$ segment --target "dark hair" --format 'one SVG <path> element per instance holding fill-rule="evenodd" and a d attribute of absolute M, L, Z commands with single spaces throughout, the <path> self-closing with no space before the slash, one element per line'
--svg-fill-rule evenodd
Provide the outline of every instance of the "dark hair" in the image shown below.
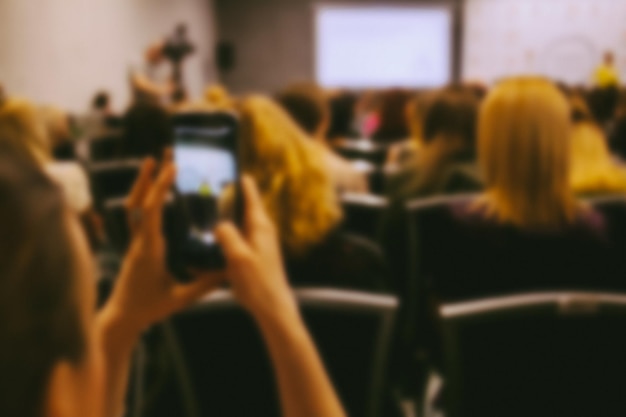
<path fill-rule="evenodd" d="M 422 134 L 424 142 L 429 142 L 439 135 L 443 134 L 447 135 L 460 137 L 466 144 L 469 149 L 475 147 L 477 115 L 479 104 L 479 100 L 474 93 L 461 87 L 450 87 L 445 89 L 435 92 L 428 98 L 423 117 L 423 130 Z"/>
<path fill-rule="evenodd" d="M 350 92 L 343 92 L 331 98 L 329 102 L 330 120 L 329 129 L 327 133 L 327 137 L 332 139 L 337 138 L 345 138 L 355 136 L 353 122 L 354 124 L 355 108 L 357 100 L 357 96 Z"/>
<path fill-rule="evenodd" d="M 328 116 L 329 112 L 328 103 L 322 90 L 316 86 L 308 85 L 295 85 L 288 88 L 277 95 L 276 100 L 289 114 L 292 118 L 304 131 L 310 135 L 316 134 L 321 125 Z"/>
<path fill-rule="evenodd" d="M 92 105 L 94 109 L 96 109 L 100 110 L 105 108 L 109 105 L 110 99 L 109 94 L 105 91 L 100 91 L 94 96 L 93 100 Z"/>
<path fill-rule="evenodd" d="M 596 121 L 603 126 L 613 118 L 619 97 L 619 90 L 615 87 L 606 87 L 604 88 L 595 88 L 589 92 L 586 98 L 590 110 Z"/>
<path fill-rule="evenodd" d="M 68 360 L 74 363 L 79 363 L 85 352 L 85 341 L 78 308 L 78 300 L 75 279 L 76 273 L 72 250 L 72 243 L 68 231 L 62 193 L 35 164 L 4 143 L 0 148 L 0 256 L 0 416 L 37 417 L 41 416 L 45 393 L 51 370 L 59 360 Z"/>
<path fill-rule="evenodd" d="M 409 136 L 409 131 L 407 121 L 405 115 L 406 108 L 412 96 L 410 92 L 400 89 L 392 89 L 385 92 L 381 95 L 381 101 L 379 113 L 380 125 L 371 137 L 376 141 L 383 142 L 392 142 L 405 139 Z"/>
<path fill-rule="evenodd" d="M 152 156 L 159 160 L 163 153 L 164 148 L 171 146 L 173 139 L 173 128 L 170 115 L 163 107 L 150 101 L 137 100 L 124 116 L 124 125 L 123 154 L 126 156 L 139 157 Z"/>

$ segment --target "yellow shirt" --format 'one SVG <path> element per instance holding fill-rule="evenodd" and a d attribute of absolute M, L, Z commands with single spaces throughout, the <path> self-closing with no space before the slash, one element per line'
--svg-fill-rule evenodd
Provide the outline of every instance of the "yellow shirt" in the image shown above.
<path fill-rule="evenodd" d="M 603 88 L 605 87 L 618 86 L 620 82 L 618 73 L 614 66 L 608 66 L 603 64 L 597 68 L 594 74 L 594 79 L 596 86 Z"/>

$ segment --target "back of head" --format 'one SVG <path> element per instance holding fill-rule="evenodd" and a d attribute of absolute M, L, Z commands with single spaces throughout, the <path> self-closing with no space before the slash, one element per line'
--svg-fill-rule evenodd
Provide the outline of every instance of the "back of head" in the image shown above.
<path fill-rule="evenodd" d="M 327 137 L 331 139 L 340 138 L 345 138 L 353 136 L 355 112 L 355 107 L 357 102 L 357 98 L 355 94 L 348 92 L 339 92 L 329 98 L 329 109 L 330 115 L 329 128 L 327 132 Z"/>
<path fill-rule="evenodd" d="M 0 104 L 0 142 L 11 144 L 15 150 L 41 164 L 51 160 L 51 147 L 45 127 L 36 108 L 29 102 L 25 100 L 14 98 L 9 98 Z"/>
<path fill-rule="evenodd" d="M 383 93 L 380 98 L 380 103 L 378 112 L 379 122 L 379 126 L 373 134 L 373 139 L 385 142 L 391 142 L 405 139 L 409 136 L 409 132 L 405 114 L 406 107 L 410 100 L 411 94 L 407 91 L 400 89 L 392 89 Z"/>
<path fill-rule="evenodd" d="M 605 138 L 600 128 L 594 122 L 579 122 L 574 125 L 571 141 L 571 181 L 574 191 L 581 194 L 594 194 L 626 191 L 626 170 L 619 168 L 613 161 Z"/>
<path fill-rule="evenodd" d="M 164 108 L 157 104 L 147 101 L 137 101 L 127 112 L 124 119 L 124 155 L 137 157 L 152 156 L 160 160 L 163 151 L 165 147 L 171 146 L 173 139 L 173 130 L 170 115 Z"/>
<path fill-rule="evenodd" d="M 93 109 L 101 111 L 107 110 L 109 108 L 110 100 L 109 94 L 105 91 L 99 91 L 94 97 L 92 103 L 92 105 Z"/>
<path fill-rule="evenodd" d="M 328 124 L 329 114 L 328 103 L 324 93 L 320 88 L 313 84 L 298 84 L 289 87 L 277 95 L 276 99 L 293 119 L 305 132 L 311 136 L 326 135 L 326 132 L 320 132 L 321 129 L 328 130 L 324 128 Z"/>
<path fill-rule="evenodd" d="M 564 95 L 549 81 L 538 78 L 515 78 L 503 82 L 494 88 L 484 102 L 480 113 L 478 137 L 479 157 L 490 199 L 490 207 L 498 219 L 525 228 L 559 227 L 574 220 L 575 214 L 575 205 L 569 184 L 570 109 Z"/>
<path fill-rule="evenodd" d="M 473 151 L 475 146 L 476 126 L 479 102 L 478 98 L 472 93 L 466 89 L 454 87 L 450 87 L 430 94 L 426 100 L 423 111 L 422 137 L 424 142 L 427 143 L 438 137 L 443 137 L 461 139 L 465 149 Z"/>
<path fill-rule="evenodd" d="M 241 169 L 255 179 L 263 197 L 266 208 L 276 225 L 285 249 L 292 255 L 300 255 L 321 241 L 336 225 L 340 219 L 341 214 L 331 181 L 326 171 L 321 148 L 311 141 L 291 119 L 273 100 L 262 96 L 251 96 L 244 99 L 239 106 L 241 121 Z"/>
<path fill-rule="evenodd" d="M 56 362 L 63 359 L 76 363 L 80 360 L 84 349 L 84 343 L 78 307 L 78 291 L 74 283 L 75 271 L 71 240 L 68 233 L 67 211 L 64 206 L 61 193 L 31 160 L 14 147 L 2 142 L 0 148 L 0 415 L 7 416 L 40 417 L 50 371 Z"/>
<path fill-rule="evenodd" d="M 204 95 L 204 100 L 209 107 L 216 109 L 229 109 L 233 107 L 232 99 L 229 94 L 225 87 L 218 84 L 208 86 L 205 90 Z"/>
<path fill-rule="evenodd" d="M 68 115 L 58 107 L 52 106 L 43 106 L 38 109 L 39 116 L 46 132 L 52 150 L 59 146 L 67 143 L 71 140 L 70 135 L 70 125 Z"/>

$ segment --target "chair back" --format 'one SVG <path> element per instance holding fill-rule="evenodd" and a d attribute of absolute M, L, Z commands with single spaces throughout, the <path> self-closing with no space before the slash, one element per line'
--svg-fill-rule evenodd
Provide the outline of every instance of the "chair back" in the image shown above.
<path fill-rule="evenodd" d="M 111 130 L 110 132 L 95 138 L 88 140 L 88 152 L 87 159 L 92 162 L 101 162 L 114 160 L 120 157 L 123 143 L 123 135 L 121 130 Z"/>
<path fill-rule="evenodd" d="M 186 369 L 178 374 L 190 378 L 181 384 L 192 389 L 185 397 L 194 399 L 197 417 L 223 416 L 278 416 L 280 412 L 276 383 L 269 356 L 261 336 L 252 319 L 236 302 L 229 291 L 221 291 L 210 296 L 188 311 L 175 317 L 172 321 L 175 344 L 183 359 L 178 364 Z M 379 415 L 387 357 L 387 351 L 397 300 L 391 296 L 325 289 L 300 289 L 295 292 L 304 318 L 332 381 L 349 415 L 373 417 Z M 147 415 L 151 417 L 167 415 L 168 405 L 176 402 L 173 392 L 164 392 L 159 396 Z"/>
<path fill-rule="evenodd" d="M 498 417 L 503 416 L 617 416 L 626 414 L 626 407 L 623 400 L 626 387 L 626 294 L 560 292 L 556 293 L 535 293 L 441 305 L 439 310 L 442 323 L 445 358 L 445 386 L 444 390 L 446 415 L 451 417 L 474 416 Z"/>
<path fill-rule="evenodd" d="M 388 206 L 387 198 L 371 194 L 345 194 L 341 196 L 341 203 L 344 215 L 344 220 L 343 227 L 348 231 L 372 239 L 377 239 L 382 218 Z"/>
<path fill-rule="evenodd" d="M 88 172 L 91 184 L 93 197 L 97 207 L 101 209 L 103 204 L 106 200 L 125 197 L 130 191 L 139 173 L 141 167 L 142 161 L 138 159 L 125 159 L 105 162 L 101 162 L 88 165 Z"/>

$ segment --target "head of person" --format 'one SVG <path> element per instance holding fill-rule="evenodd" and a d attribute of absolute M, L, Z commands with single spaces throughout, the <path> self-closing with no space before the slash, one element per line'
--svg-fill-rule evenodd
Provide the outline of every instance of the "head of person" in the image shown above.
<path fill-rule="evenodd" d="M 17 98 L 9 98 L 0 104 L 0 143 L 10 143 L 19 151 L 40 165 L 52 160 L 51 145 L 48 132 L 46 127 L 42 121 L 41 116 L 38 110 L 33 104 L 26 100 Z"/>
<path fill-rule="evenodd" d="M 214 84 L 207 87 L 204 92 L 204 101 L 206 105 L 213 109 L 231 109 L 233 106 L 233 101 L 227 89 L 219 84 Z"/>
<path fill-rule="evenodd" d="M 612 51 L 605 51 L 603 58 L 604 64 L 608 66 L 613 66 L 615 60 L 614 55 Z"/>
<path fill-rule="evenodd" d="M 435 92 L 427 93 L 423 98 L 421 115 L 422 121 L 421 125 L 422 129 L 421 136 L 423 143 L 427 145 L 436 141 L 444 141 L 451 150 L 474 153 L 475 145 L 476 129 L 479 101 L 475 94 L 468 90 L 461 87 L 450 87 Z"/>
<path fill-rule="evenodd" d="M 240 160 L 242 170 L 254 178 L 261 193 L 266 209 L 276 226 L 284 248 L 289 255 L 296 256 L 303 255 L 311 248 L 322 241 L 337 225 L 341 218 L 341 212 L 331 180 L 326 170 L 321 149 L 316 146 L 275 101 L 263 96 L 250 96 L 242 100 L 238 105 L 241 124 L 240 147 L 241 151 Z"/>
<path fill-rule="evenodd" d="M 278 94 L 276 98 L 278 102 L 287 112 L 298 125 L 310 136 L 314 138 L 325 139 L 328 130 L 330 117 L 327 99 L 323 90 L 314 84 L 305 83 L 291 86 Z"/>
<path fill-rule="evenodd" d="M 124 136 L 123 146 L 125 155 L 137 157 L 153 156 L 157 159 L 161 158 L 164 148 L 171 146 L 174 133 L 170 113 L 163 107 L 153 102 L 138 100 L 129 109 L 124 117 Z"/>
<path fill-rule="evenodd" d="M 572 187 L 577 194 L 596 194 L 626 191 L 626 170 L 622 169 L 615 164 L 610 153 L 605 136 L 599 127 L 590 120 L 575 123 L 572 131 L 571 142 L 571 181 Z"/>
<path fill-rule="evenodd" d="M 339 91 L 331 96 L 329 99 L 329 127 L 327 133 L 328 139 L 345 138 L 353 136 L 354 130 L 355 109 L 357 101 L 356 95 L 350 92 L 344 91 Z"/>
<path fill-rule="evenodd" d="M 534 229 L 562 227 L 575 220 L 576 205 L 570 185 L 570 107 L 565 97 L 551 82 L 540 78 L 522 78 L 508 79 L 493 88 L 483 103 L 480 111 L 478 127 L 478 154 L 485 181 L 486 191 L 485 199 L 487 212 L 503 223 L 512 224 L 517 227 Z"/>
<path fill-rule="evenodd" d="M 411 94 L 407 91 L 400 89 L 391 89 L 381 94 L 377 112 L 379 122 L 378 126 L 372 136 L 374 140 L 389 142 L 397 141 L 405 139 L 409 137 L 409 132 L 405 115 L 405 109 L 411 98 Z"/>
<path fill-rule="evenodd" d="M 94 97 L 92 101 L 92 108 L 97 111 L 103 112 L 107 113 L 110 109 L 110 98 L 109 94 L 105 91 L 99 91 Z"/>
<path fill-rule="evenodd" d="M 68 115 L 62 110 L 54 106 L 44 106 L 39 108 L 39 114 L 48 138 L 48 142 L 53 150 L 71 141 L 71 134 L 70 121 Z"/>
<path fill-rule="evenodd" d="M 0 225 L 0 367 L 0 415 L 28 417 L 59 416 L 82 416 L 99 417 L 103 406 L 102 392 L 103 370 L 101 355 L 95 340 L 95 278 L 87 243 L 75 215 L 66 206 L 60 191 L 29 157 L 9 142 L 0 141 L 0 211 L 2 215 Z"/>

